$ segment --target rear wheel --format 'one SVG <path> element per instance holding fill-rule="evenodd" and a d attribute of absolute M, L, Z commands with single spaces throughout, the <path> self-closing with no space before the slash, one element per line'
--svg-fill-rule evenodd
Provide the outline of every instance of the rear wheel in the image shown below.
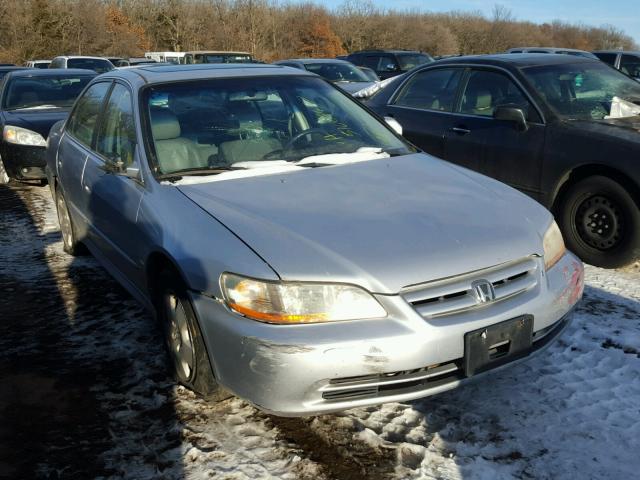
<path fill-rule="evenodd" d="M 56 206 L 59 223 L 63 240 L 63 250 L 70 255 L 76 256 L 81 253 L 81 245 L 77 240 L 73 224 L 66 202 L 66 200 L 61 190 L 57 187 L 56 192 Z"/>
<path fill-rule="evenodd" d="M 160 277 L 156 301 L 157 314 L 163 330 L 167 351 L 170 359 L 173 372 L 177 381 L 209 400 L 221 400 L 231 395 L 221 388 L 215 380 L 204 342 L 191 301 L 183 282 L 177 276 L 166 270 Z"/>
<path fill-rule="evenodd" d="M 640 258 L 640 210 L 628 191 L 614 180 L 603 176 L 593 176 L 576 183 L 569 187 L 559 206 L 560 223 L 567 246 L 585 262 L 599 267 L 614 268 L 624 266 Z"/>

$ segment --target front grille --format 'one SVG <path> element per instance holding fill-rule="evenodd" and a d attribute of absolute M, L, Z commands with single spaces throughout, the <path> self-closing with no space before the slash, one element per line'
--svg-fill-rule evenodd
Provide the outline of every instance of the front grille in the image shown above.
<path fill-rule="evenodd" d="M 323 399 L 329 401 L 341 401 L 382 396 L 388 396 L 401 393 L 406 393 L 440 385 L 458 380 L 463 378 L 463 370 L 459 361 L 443 364 L 439 364 L 411 370 L 371 375 L 333 379 L 322 390 Z"/>
<path fill-rule="evenodd" d="M 528 257 L 521 260 L 474 272 L 405 289 L 402 293 L 403 298 L 414 307 L 417 312 L 424 318 L 432 318 L 456 313 L 505 300 L 518 295 L 535 287 L 538 282 L 538 263 L 534 257 Z M 472 289 L 472 283 L 478 280 L 485 280 L 492 283 L 496 298 L 490 303 L 481 303 L 477 298 Z"/>

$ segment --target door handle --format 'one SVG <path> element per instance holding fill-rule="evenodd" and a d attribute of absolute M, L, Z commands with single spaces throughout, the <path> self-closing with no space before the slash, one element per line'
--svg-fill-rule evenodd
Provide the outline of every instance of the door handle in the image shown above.
<path fill-rule="evenodd" d="M 471 133 L 471 130 L 468 129 L 463 127 L 452 127 L 450 130 L 456 133 L 461 134 L 467 134 Z"/>
<path fill-rule="evenodd" d="M 87 193 L 91 193 L 91 190 L 89 186 L 88 185 L 84 185 L 84 189 Z"/>

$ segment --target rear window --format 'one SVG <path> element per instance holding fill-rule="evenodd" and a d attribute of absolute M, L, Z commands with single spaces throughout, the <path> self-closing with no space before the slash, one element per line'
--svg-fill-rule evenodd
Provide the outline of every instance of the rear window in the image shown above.
<path fill-rule="evenodd" d="M 22 77 L 10 79 L 5 87 L 5 92 L 2 105 L 4 109 L 68 108 L 72 106 L 76 98 L 91 79 L 90 75 L 77 76 L 58 75 L 49 77 Z"/>
<path fill-rule="evenodd" d="M 67 67 L 70 68 L 87 69 L 96 71 L 98 73 L 102 73 L 113 70 L 114 66 L 108 60 L 104 59 L 68 59 L 67 63 Z"/>
<path fill-rule="evenodd" d="M 428 55 L 424 54 L 401 54 L 396 57 L 400 66 L 401 70 L 405 71 L 413 68 L 419 65 L 429 63 L 434 61 L 433 58 Z"/>

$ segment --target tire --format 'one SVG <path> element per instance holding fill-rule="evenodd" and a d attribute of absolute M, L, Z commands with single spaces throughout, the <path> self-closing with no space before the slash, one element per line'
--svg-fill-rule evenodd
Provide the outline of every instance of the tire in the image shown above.
<path fill-rule="evenodd" d="M 640 258 L 640 211 L 637 204 L 626 189 L 610 178 L 602 176 L 592 176 L 571 185 L 561 199 L 557 211 L 560 225 L 567 247 L 587 263 L 604 268 L 616 268 L 625 266 Z"/>
<path fill-rule="evenodd" d="M 195 312 L 185 286 L 178 276 L 169 271 L 164 271 L 160 276 L 156 296 L 156 311 L 163 333 L 172 371 L 176 380 L 180 383 L 208 400 L 219 401 L 232 396 L 216 382 Z"/>
<path fill-rule="evenodd" d="M 8 174 L 4 166 L 2 159 L 0 157 L 0 185 L 6 185 L 10 183 L 11 179 Z"/>
<path fill-rule="evenodd" d="M 71 216 L 68 209 L 65 198 L 60 188 L 56 188 L 55 192 L 56 202 L 56 208 L 60 227 L 63 239 L 63 250 L 67 253 L 73 256 L 79 256 L 82 252 L 82 245 L 78 242 L 76 233 Z"/>

